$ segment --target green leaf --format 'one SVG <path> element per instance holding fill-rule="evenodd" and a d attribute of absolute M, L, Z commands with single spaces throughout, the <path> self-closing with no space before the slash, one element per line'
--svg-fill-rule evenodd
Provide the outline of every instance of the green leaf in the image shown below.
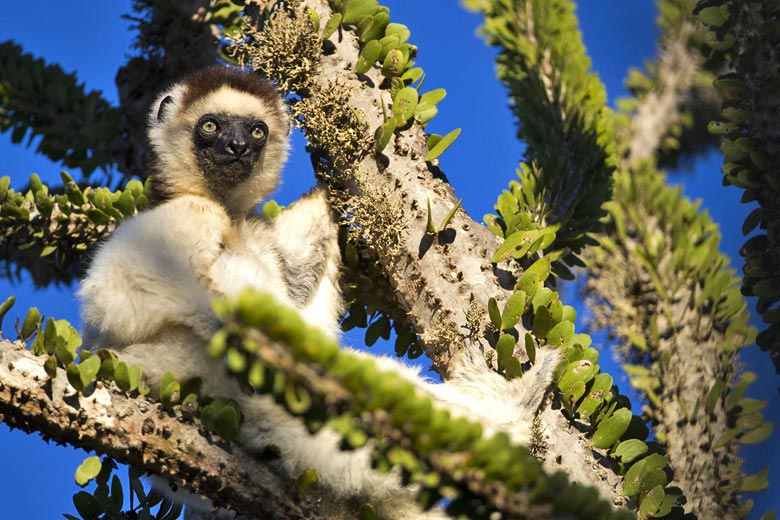
<path fill-rule="evenodd" d="M 101 366 L 101 359 L 97 356 L 93 356 L 85 359 L 79 364 L 81 383 L 85 388 L 94 381 Z"/>
<path fill-rule="evenodd" d="M 39 310 L 35 307 L 31 307 L 28 311 L 23 321 L 21 332 L 21 339 L 25 340 L 30 337 L 33 333 L 37 331 L 41 321 L 41 316 Z M 11 305 L 13 305 L 12 301 Z"/>
<path fill-rule="evenodd" d="M 641 519 L 652 518 L 656 516 L 655 514 L 663 504 L 665 496 L 663 486 L 659 485 L 652 488 L 640 501 L 639 516 Z"/>
<path fill-rule="evenodd" d="M 377 520 L 378 517 L 374 508 L 371 504 L 365 503 L 360 505 L 358 512 L 358 516 L 359 520 Z"/>
<path fill-rule="evenodd" d="M 301 491 L 305 491 L 315 484 L 317 481 L 317 472 L 312 469 L 306 469 L 296 480 L 296 485 Z"/>
<path fill-rule="evenodd" d="M 11 296 L 5 300 L 0 306 L 0 330 L 2 330 L 2 323 L 6 315 L 14 305 L 16 301 L 16 296 Z"/>
<path fill-rule="evenodd" d="M 527 230 L 515 232 L 508 236 L 504 242 L 493 255 L 490 262 L 496 263 L 511 258 L 519 259 L 525 257 L 536 242 L 544 236 L 545 230 L 538 229 L 536 230 Z"/>
<path fill-rule="evenodd" d="M 610 417 L 601 422 L 598 426 L 591 442 L 594 447 L 604 449 L 613 445 L 625 432 L 628 429 L 632 416 L 631 410 L 624 408 L 620 408 Z"/>
<path fill-rule="evenodd" d="M 525 308 L 527 296 L 525 292 L 521 290 L 515 290 L 508 299 L 502 313 L 500 330 L 505 330 L 513 328 L 519 321 L 523 314 Z"/>
<path fill-rule="evenodd" d="M 550 315 L 549 310 L 543 306 L 538 308 L 534 316 L 532 333 L 538 338 L 546 338 L 548 333 L 555 324 Z"/>
<path fill-rule="evenodd" d="M 769 483 L 767 478 L 768 468 L 764 467 L 762 471 L 754 475 L 746 476 L 739 481 L 737 488 L 740 492 L 759 492 L 767 489 Z"/>
<path fill-rule="evenodd" d="M 535 365 L 536 349 L 536 342 L 531 334 L 527 332 L 525 335 L 525 350 L 530 362 Z"/>
<path fill-rule="evenodd" d="M 341 13 L 335 13 L 328 21 L 325 25 L 322 33 L 320 37 L 322 41 L 329 39 L 332 34 L 338 29 L 342 21 L 342 17 Z"/>
<path fill-rule="evenodd" d="M 388 340 L 391 328 L 391 324 L 389 319 L 386 315 L 382 315 L 381 317 L 372 322 L 366 331 L 365 339 L 365 343 L 368 347 L 373 346 L 380 337 Z"/>
<path fill-rule="evenodd" d="M 44 364 L 44 369 L 48 376 L 53 379 L 56 378 L 57 372 L 57 358 L 53 355 L 49 355 Z"/>
<path fill-rule="evenodd" d="M 509 334 L 502 334 L 497 343 L 496 344 L 497 358 L 498 356 L 497 365 L 499 371 L 505 371 L 510 360 L 514 357 L 513 355 L 515 343 L 515 338 Z"/>
<path fill-rule="evenodd" d="M 303 415 L 310 410 L 312 402 L 312 397 L 308 390 L 301 385 L 292 384 L 289 380 L 285 386 L 284 396 L 287 409 L 294 415 Z"/>
<path fill-rule="evenodd" d="M 56 251 L 57 251 L 58 247 L 57 245 L 48 245 L 43 247 L 39 256 L 43 258 L 50 255 Z"/>
<path fill-rule="evenodd" d="M 80 464 L 75 473 L 75 482 L 81 487 L 85 486 L 100 473 L 102 466 L 100 459 L 96 456 L 91 456 L 86 459 Z"/>
<path fill-rule="evenodd" d="M 627 496 L 634 497 L 646 490 L 648 491 L 658 485 L 665 485 L 666 481 L 666 476 L 663 469 L 668 465 L 666 459 L 662 456 L 658 454 L 651 454 L 632 465 L 626 473 L 624 480 L 624 484 L 623 493 Z"/>
<path fill-rule="evenodd" d="M 506 368 L 506 373 L 507 379 L 511 380 L 522 376 L 522 368 L 519 358 L 513 357 L 508 360 Z"/>
<path fill-rule="evenodd" d="M 461 129 L 457 128 L 446 135 L 437 140 L 433 146 L 428 142 L 429 151 L 424 158 L 424 161 L 430 161 L 439 157 L 452 143 L 460 135 Z"/>
<path fill-rule="evenodd" d="M 723 381 L 717 380 L 713 385 L 708 393 L 706 397 L 705 404 L 705 409 L 708 414 L 712 414 L 718 401 L 719 401 L 726 387 Z"/>
<path fill-rule="evenodd" d="M 115 367 L 114 375 L 115 381 L 121 390 L 127 392 L 131 392 L 139 388 L 139 385 L 141 381 L 141 369 L 136 366 L 129 366 L 124 362 L 119 362 Z"/>
<path fill-rule="evenodd" d="M 264 384 L 266 379 L 265 374 L 265 367 L 263 363 L 256 359 L 252 364 L 249 370 L 248 375 L 248 381 L 251 386 L 256 389 L 260 389 Z"/>
<path fill-rule="evenodd" d="M 91 494 L 85 491 L 80 491 L 73 495 L 73 504 L 83 520 L 96 520 L 103 512 L 96 498 Z"/>
<path fill-rule="evenodd" d="M 438 112 L 437 103 L 441 101 L 446 95 L 446 90 L 440 88 L 423 94 L 420 98 L 417 108 L 414 115 L 419 122 L 424 125 L 434 117 Z"/>
<path fill-rule="evenodd" d="M 393 99 L 393 112 L 394 116 L 397 120 L 397 125 L 402 126 L 406 124 L 413 116 L 418 104 L 418 93 L 416 89 L 411 87 L 405 87 L 398 91 Z"/>
<path fill-rule="evenodd" d="M 500 326 L 501 324 L 501 316 L 496 299 L 491 297 L 488 301 L 488 312 L 491 322 L 497 330 L 501 330 Z"/>
<path fill-rule="evenodd" d="M 762 442 L 770 436 L 773 430 L 773 424 L 769 422 L 764 422 L 759 426 L 750 431 L 738 437 L 738 442 L 741 444 L 756 444 Z"/>
<path fill-rule="evenodd" d="M 245 353 L 238 348 L 230 347 L 227 350 L 225 360 L 227 366 L 230 371 L 236 374 L 241 374 L 246 370 L 247 360 Z"/>
<path fill-rule="evenodd" d="M 460 198 L 457 202 L 440 223 L 437 229 L 437 234 L 444 230 L 456 213 L 461 206 L 462 200 Z"/>
<path fill-rule="evenodd" d="M 161 379 L 159 396 L 162 404 L 169 408 L 178 402 L 181 396 L 181 385 L 175 378 L 171 372 L 166 372 Z"/>
<path fill-rule="evenodd" d="M 124 501 L 124 492 L 121 481 L 118 475 L 113 475 L 111 482 L 111 493 L 110 498 L 106 507 L 106 512 L 117 515 L 121 512 Z"/>
<path fill-rule="evenodd" d="M 372 40 L 367 43 L 360 52 L 355 68 L 355 73 L 364 74 L 370 70 L 373 65 L 379 58 L 381 51 L 381 44 L 376 40 Z"/>
<path fill-rule="evenodd" d="M 727 21 L 729 16 L 728 11 L 728 4 L 712 7 L 707 7 L 698 12 L 698 17 L 704 24 L 716 27 L 720 27 Z"/>
<path fill-rule="evenodd" d="M 320 28 L 320 18 L 318 13 L 313 9 L 307 7 L 306 9 L 307 13 L 310 18 L 314 32 L 318 32 Z"/>
<path fill-rule="evenodd" d="M 393 137 L 396 127 L 397 120 L 394 118 L 389 118 L 378 128 L 375 136 L 376 142 L 375 149 L 376 153 L 381 153 L 389 143 L 390 139 Z"/>
<path fill-rule="evenodd" d="M 357 25 L 357 32 L 360 42 L 366 42 L 372 40 L 376 40 L 384 36 L 384 29 L 389 20 L 389 14 L 383 11 L 379 11 L 372 17 L 364 17 Z"/>
<path fill-rule="evenodd" d="M 620 443 L 615 450 L 614 454 L 621 462 L 625 464 L 633 462 L 634 460 L 648 452 L 648 447 L 646 443 L 638 439 L 629 439 Z"/>
<path fill-rule="evenodd" d="M 343 17 L 343 23 L 347 25 L 356 25 L 367 17 L 371 17 L 379 10 L 379 6 L 376 0 L 350 0 L 346 7 Z"/>

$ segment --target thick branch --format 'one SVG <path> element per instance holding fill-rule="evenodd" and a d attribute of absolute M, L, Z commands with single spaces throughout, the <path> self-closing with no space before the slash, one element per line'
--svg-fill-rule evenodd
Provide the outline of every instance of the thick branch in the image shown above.
<path fill-rule="evenodd" d="M 649 403 L 645 411 L 654 424 L 656 435 L 667 451 L 675 485 L 680 487 L 688 499 L 686 509 L 701 518 L 742 517 L 742 507 L 738 500 L 743 473 L 737 451 L 742 438 L 760 440 L 763 419 L 757 409 L 740 400 L 748 380 L 741 387 L 733 381 L 738 372 L 736 352 L 752 340 L 753 331 L 747 325 L 747 314 L 732 271 L 728 270 L 728 261 L 718 250 L 719 236 L 711 219 L 677 191 L 667 186 L 662 176 L 647 164 L 645 169 L 619 174 L 616 179 L 615 202 L 611 209 L 611 219 L 601 240 L 603 246 L 588 252 L 588 263 L 591 269 L 588 285 L 597 325 L 606 328 L 619 339 L 618 351 L 625 362 L 640 364 L 629 371 L 633 385 L 646 393 Z"/>
<path fill-rule="evenodd" d="M 96 388 L 83 395 L 77 393 L 68 384 L 64 370 L 59 369 L 56 379 L 50 380 L 43 368 L 44 357 L 36 357 L 19 344 L 3 341 L 0 345 L 0 421 L 30 433 L 37 431 L 45 438 L 106 454 L 121 462 L 143 468 L 152 473 L 163 474 L 185 483 L 199 494 L 213 499 L 215 503 L 251 513 L 258 518 L 277 519 L 309 519 L 328 518 L 319 511 L 315 493 L 308 492 L 302 497 L 291 478 L 261 464 L 235 446 L 207 436 L 194 425 L 180 421 L 157 405 L 142 397 L 129 397 L 115 388 L 98 383 Z"/>
<path fill-rule="evenodd" d="M 387 229 L 364 223 L 369 233 L 373 234 L 379 261 L 392 285 L 400 306 L 406 311 L 436 368 L 446 377 L 449 362 L 463 343 L 478 342 L 486 353 L 492 349 L 480 334 L 468 334 L 473 328 L 473 312 L 469 314 L 469 302 L 472 297 L 478 308 L 479 319 L 486 315 L 487 301 L 491 296 L 504 301 L 512 292 L 512 273 L 508 263 L 492 266 L 490 256 L 502 244 L 496 236 L 461 210 L 457 212 L 445 231 L 435 237 L 426 234 L 427 204 L 430 200 L 434 222 L 438 223 L 458 203 L 452 187 L 445 181 L 436 162 L 424 162 L 426 137 L 420 125 L 414 121 L 411 128 L 396 135 L 380 157 L 370 155 L 357 167 L 344 173 L 357 199 L 382 201 L 375 211 L 392 211 L 401 238 L 395 244 L 387 239 Z M 372 132 L 384 122 L 381 99 L 387 107 L 392 103 L 388 91 L 379 88 L 383 80 L 376 67 L 368 72 L 366 81 L 361 81 L 352 71 L 358 57 L 358 40 L 351 31 L 339 31 L 330 38 L 334 52 L 324 55 L 316 80 L 320 89 L 327 92 L 333 88 L 331 82 L 337 81 L 351 91 L 349 102 Z M 556 439 L 549 443 L 548 459 L 561 464 L 547 469 L 564 470 L 573 480 L 598 487 L 603 497 L 621 504 L 619 480 L 612 471 L 602 472 L 586 439 L 570 428 L 558 410 L 547 409 L 542 412 L 543 429 Z M 324 21 L 333 14 L 324 2 L 309 0 L 302 3 L 315 9 Z"/>

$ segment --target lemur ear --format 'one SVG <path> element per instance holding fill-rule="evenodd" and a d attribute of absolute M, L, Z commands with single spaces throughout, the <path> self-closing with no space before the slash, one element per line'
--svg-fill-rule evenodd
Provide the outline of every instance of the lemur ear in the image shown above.
<path fill-rule="evenodd" d="M 165 111 L 166 107 L 174 101 L 172 96 L 168 95 L 161 102 L 157 114 L 157 118 L 158 122 L 163 122 L 165 117 Z"/>

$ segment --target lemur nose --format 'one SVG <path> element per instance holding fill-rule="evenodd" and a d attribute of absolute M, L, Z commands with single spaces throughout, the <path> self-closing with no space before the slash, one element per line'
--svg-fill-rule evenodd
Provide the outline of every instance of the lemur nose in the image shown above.
<path fill-rule="evenodd" d="M 232 139 L 226 143 L 226 152 L 237 157 L 241 157 L 247 155 L 249 152 L 249 147 L 245 141 L 236 139 Z"/>

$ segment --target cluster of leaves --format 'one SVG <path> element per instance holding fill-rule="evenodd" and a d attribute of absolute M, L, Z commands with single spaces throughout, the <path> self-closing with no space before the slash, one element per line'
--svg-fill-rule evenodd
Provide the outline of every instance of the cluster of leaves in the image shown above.
<path fill-rule="evenodd" d="M 115 354 L 107 350 L 102 350 L 97 353 L 85 350 L 78 351 L 83 342 L 78 333 L 67 320 L 56 320 L 49 318 L 44 322 L 44 318 L 36 307 L 29 309 L 20 326 L 17 322 L 16 327 L 17 339 L 28 344 L 31 352 L 37 356 L 48 356 L 43 366 L 46 372 L 52 379 L 57 377 L 57 368 L 65 369 L 69 384 L 78 391 L 83 392 L 98 379 L 114 381 L 121 390 L 128 392 L 138 391 L 142 396 L 150 390 L 144 386 L 141 380 L 141 369 L 118 360 Z M 0 322 L 17 300 L 12 296 L 0 305 Z"/>
<path fill-rule="evenodd" d="M 28 136 L 28 145 L 37 137 L 41 137 L 36 151 L 53 161 L 62 163 L 66 168 L 79 168 L 88 175 L 97 168 L 107 171 L 114 162 L 114 144 L 120 137 L 120 111 L 107 102 L 98 91 L 85 92 L 84 84 L 78 84 L 75 74 L 67 74 L 59 65 L 46 65 L 42 59 L 35 59 L 31 54 L 24 54 L 20 46 L 10 41 L 0 43 L 0 132 L 11 131 L 11 138 L 14 143 L 20 143 Z"/>
<path fill-rule="evenodd" d="M 36 174 L 31 175 L 28 189 L 24 192 L 17 192 L 10 188 L 10 177 L 0 178 L 0 222 L 4 230 L 0 247 L 0 258 L 6 266 L 7 276 L 11 277 L 11 266 L 15 267 L 17 276 L 22 269 L 27 269 L 31 274 L 35 284 L 41 286 L 54 281 L 71 282 L 85 252 L 102 237 L 112 230 L 117 222 L 136 213 L 148 204 L 143 185 L 138 181 L 130 181 L 124 190 L 111 191 L 107 188 L 80 187 L 68 173 L 61 172 L 62 187 L 50 190 Z"/>
<path fill-rule="evenodd" d="M 416 120 L 424 127 L 438 112 L 437 104 L 445 97 L 446 91 L 440 88 L 420 94 L 425 78 L 423 68 L 415 67 L 413 59 L 417 53 L 417 47 L 407 42 L 411 34 L 406 25 L 390 22 L 389 8 L 379 5 L 377 0 L 331 0 L 330 5 L 335 13 L 323 28 L 322 39 L 326 40 L 341 26 L 349 26 L 355 30 L 361 45 L 359 57 L 355 65 L 355 72 L 360 76 L 368 72 L 374 67 L 378 68 L 391 95 L 392 103 L 389 114 L 385 109 L 384 123 L 376 130 L 376 153 L 382 152 L 396 131 L 407 128 Z M 440 156 L 459 135 L 461 129 L 456 129 L 444 136 L 433 134 L 429 136 L 427 143 L 429 150 L 423 160 L 430 161 Z"/>
<path fill-rule="evenodd" d="M 710 29 L 707 40 L 715 56 L 724 58 L 731 68 L 714 82 L 724 100 L 720 120 L 710 122 L 710 131 L 723 137 L 720 151 L 724 152 L 723 183 L 743 189 L 742 202 L 758 202 L 759 207 L 749 214 L 742 226 L 745 236 L 758 228 L 762 231 L 748 239 L 739 252 L 745 259 L 742 293 L 746 295 L 759 297 L 756 307 L 767 328 L 758 334 L 757 343 L 764 350 L 769 352 L 776 369 L 780 373 L 780 150 L 778 145 L 777 110 L 780 103 L 776 87 L 780 82 L 780 34 L 777 29 L 777 20 L 780 13 L 780 2 L 771 2 L 716 0 L 700 0 L 696 9 L 699 17 Z"/>
<path fill-rule="evenodd" d="M 345 449 L 365 446 L 369 438 L 374 440 L 373 461 L 378 469 L 387 471 L 400 466 L 405 483 L 417 483 L 421 488 L 419 500 L 427 508 L 446 496 L 448 514 L 467 514 L 471 518 L 488 518 L 495 510 L 507 513 L 569 514 L 579 518 L 629 518 L 629 512 L 612 510 L 611 505 L 599 499 L 595 489 L 567 483 L 562 473 L 549 477 L 525 448 L 511 446 L 505 433 L 484 438 L 481 425 L 462 418 L 451 418 L 449 413 L 433 406 L 431 399 L 416 392 L 412 384 L 396 374 L 382 371 L 371 358 L 342 350 L 338 344 L 304 322 L 297 312 L 279 306 L 270 295 L 248 291 L 232 302 L 223 302 L 217 309 L 227 326 L 216 334 L 208 347 L 211 355 L 222 359 L 240 381 L 259 391 L 269 393 L 292 414 L 300 417 L 313 432 L 326 425 L 341 433 Z"/>
<path fill-rule="evenodd" d="M 509 91 L 512 107 L 519 124 L 518 135 L 527 145 L 525 155 L 530 166 L 524 164 L 519 173 L 521 182 L 511 184 L 511 192 L 501 198 L 498 217 L 487 217 L 489 225 L 509 242 L 500 254 L 521 258 L 532 249 L 551 248 L 565 252 L 555 263 L 555 273 L 564 278 L 572 278 L 567 266 L 583 265 L 577 253 L 594 242 L 589 236 L 603 213 L 602 204 L 610 198 L 611 178 L 615 165 L 612 117 L 606 106 L 605 90 L 595 74 L 588 72 L 590 64 L 582 43 L 572 2 L 531 0 L 518 3 L 510 0 L 490 1 L 472 0 L 465 3 L 467 7 L 481 12 L 486 16 L 481 32 L 490 45 L 499 47 L 497 74 Z"/>
<path fill-rule="evenodd" d="M 682 511 L 675 506 L 679 496 L 674 490 L 664 488 L 668 483 L 668 463 L 657 444 L 645 442 L 649 432 L 642 419 L 631 414 L 629 401 L 618 393 L 611 376 L 600 372 L 598 351 L 591 347 L 591 339 L 587 334 L 575 333 L 576 312 L 573 308 L 562 303 L 557 292 L 548 287 L 552 271 L 552 262 L 561 255 L 562 251 L 556 251 L 538 259 L 526 269 L 518 279 L 513 292 L 501 310 L 496 299 L 489 300 L 489 313 L 491 322 L 500 333 L 495 344 L 499 368 L 509 379 L 521 375 L 523 369 L 515 355 L 517 339 L 512 329 L 522 320 L 529 331 L 524 334 L 521 345 L 530 360 L 534 361 L 536 349 L 543 346 L 562 349 L 568 363 L 557 384 L 564 407 L 571 417 L 586 420 L 591 427 L 591 444 L 596 448 L 603 449 L 617 464 L 619 473 L 624 476 L 623 494 L 639 503 L 640 518 L 678 517 Z"/>
<path fill-rule="evenodd" d="M 129 510 L 123 510 L 125 491 L 119 476 L 115 473 L 118 465 L 111 459 L 105 456 L 102 461 L 95 455 L 84 460 L 76 471 L 75 477 L 79 487 L 84 487 L 94 480 L 95 488 L 93 492 L 79 491 L 73 497 L 74 506 L 79 516 L 64 514 L 66 520 L 123 520 L 129 518 L 136 518 L 140 520 L 177 520 L 182 512 L 182 505 L 164 497 L 154 489 L 146 493 L 141 479 L 144 471 L 128 466 L 128 480 L 130 485 L 129 502 Z"/>

